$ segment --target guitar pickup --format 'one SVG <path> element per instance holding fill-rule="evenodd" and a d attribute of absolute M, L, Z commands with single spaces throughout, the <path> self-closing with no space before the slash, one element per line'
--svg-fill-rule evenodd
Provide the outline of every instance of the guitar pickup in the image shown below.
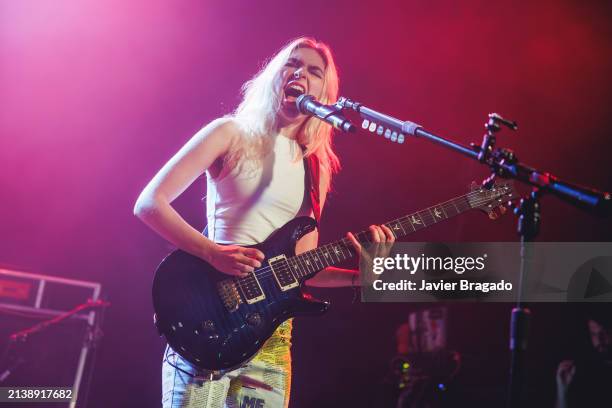
<path fill-rule="evenodd" d="M 279 255 L 269 260 L 269 264 L 272 270 L 272 273 L 281 291 L 286 291 L 293 288 L 299 286 L 299 283 L 291 271 L 290 265 L 288 263 L 285 255 Z"/>
<path fill-rule="evenodd" d="M 251 273 L 250 275 L 244 278 L 239 278 L 235 280 L 235 284 L 241 291 L 247 304 L 253 304 L 257 302 L 265 299 L 266 297 L 255 273 Z"/>

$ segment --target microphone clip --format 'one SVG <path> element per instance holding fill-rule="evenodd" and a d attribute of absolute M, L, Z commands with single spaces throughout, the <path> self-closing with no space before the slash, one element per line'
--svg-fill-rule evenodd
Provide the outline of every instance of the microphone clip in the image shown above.
<path fill-rule="evenodd" d="M 356 127 L 342 114 L 342 106 L 337 103 L 333 105 L 325 105 L 317 101 L 315 97 L 311 95 L 303 94 L 296 99 L 296 105 L 299 112 L 308 115 L 313 116 L 329 124 L 340 131 L 352 133 L 356 131 Z"/>

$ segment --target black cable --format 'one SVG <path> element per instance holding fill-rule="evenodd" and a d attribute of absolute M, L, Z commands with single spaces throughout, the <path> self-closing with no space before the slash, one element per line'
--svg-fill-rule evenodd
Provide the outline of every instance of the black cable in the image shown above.
<path fill-rule="evenodd" d="M 195 378 L 199 376 L 196 374 L 192 374 L 182 369 L 176 365 L 172 363 L 168 357 L 168 352 L 170 348 L 171 347 L 166 347 L 165 353 L 164 360 L 163 362 L 167 362 L 170 366 L 186 374 L 192 378 Z M 174 355 L 177 356 L 179 355 L 173 350 Z"/>

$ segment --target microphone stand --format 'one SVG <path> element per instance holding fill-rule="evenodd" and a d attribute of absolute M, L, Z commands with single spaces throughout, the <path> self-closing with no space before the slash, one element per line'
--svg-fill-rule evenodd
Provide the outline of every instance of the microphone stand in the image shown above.
<path fill-rule="evenodd" d="M 526 243 L 534 240 L 539 231 L 541 210 L 539 200 L 543 193 L 549 193 L 569 203 L 594 215 L 609 216 L 612 212 L 612 195 L 608 192 L 604 192 L 570 183 L 520 162 L 512 150 L 504 148 L 497 148 L 495 134 L 500 131 L 502 125 L 512 130 L 518 130 L 516 122 L 507 120 L 495 113 L 489 114 L 485 134 L 480 145 L 472 144 L 468 147 L 424 130 L 421 126 L 413 122 L 400 120 L 369 108 L 342 96 L 335 105 L 339 109 L 348 109 L 356 111 L 364 120 L 362 127 L 397 142 L 402 143 L 406 134 L 422 138 L 443 146 L 488 166 L 492 174 L 481 183 L 487 188 L 492 188 L 496 177 L 515 179 L 533 187 L 533 191 L 521 200 L 514 212 L 518 217 L 517 231 L 520 236 L 521 247 L 520 254 L 519 289 L 517 295 L 517 302 L 511 313 L 510 337 L 511 365 L 508 388 L 507 407 L 512 408 L 521 407 L 522 388 L 524 377 L 524 357 L 526 352 L 531 311 L 523 305 L 522 297 L 531 258 L 530 248 Z"/>
<path fill-rule="evenodd" d="M 15 333 L 9 336 L 9 340 L 13 343 L 19 341 L 25 342 L 32 334 L 42 331 L 47 328 L 55 325 L 82 311 L 93 308 L 110 306 L 110 303 L 105 301 L 99 300 L 94 301 L 90 300 L 87 302 L 79 305 L 71 310 L 52 319 L 44 321 L 24 330 Z"/>
<path fill-rule="evenodd" d="M 421 126 L 413 122 L 400 120 L 366 107 L 361 104 L 342 97 L 333 105 L 341 109 L 350 109 L 359 113 L 364 120 L 363 129 L 369 126 L 369 130 L 382 134 L 385 128 L 399 134 L 396 138 L 400 144 L 404 139 L 404 133 L 422 138 L 443 146 L 488 166 L 491 171 L 492 176 L 515 179 L 539 189 L 542 193 L 547 192 L 579 208 L 600 216 L 609 216 L 612 212 L 612 195 L 608 192 L 604 192 L 565 181 L 549 173 L 540 171 L 519 161 L 512 150 L 505 148 L 495 148 L 496 139 L 494 134 L 504 125 L 513 130 L 517 129 L 516 123 L 507 120 L 495 113 L 489 114 L 489 120 L 485 126 L 487 131 L 480 146 L 472 144 L 468 147 L 424 130 Z"/>

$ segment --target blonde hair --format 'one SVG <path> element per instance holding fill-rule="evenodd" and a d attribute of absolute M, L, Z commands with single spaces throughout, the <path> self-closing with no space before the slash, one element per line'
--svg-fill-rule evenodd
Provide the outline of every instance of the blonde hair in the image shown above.
<path fill-rule="evenodd" d="M 231 147 L 226 157 L 226 162 L 232 167 L 240 164 L 245 161 L 260 159 L 269 147 L 270 141 L 278 126 L 278 115 L 282 102 L 282 88 L 281 73 L 294 50 L 301 48 L 310 48 L 318 52 L 325 62 L 323 78 L 323 91 L 319 101 L 324 104 L 331 104 L 337 100 L 339 84 L 338 74 L 330 48 L 325 44 L 308 37 L 302 37 L 291 41 L 272 57 L 254 77 L 243 85 L 242 90 L 243 99 L 231 116 L 242 130 L 240 140 Z M 331 125 L 314 118 L 308 118 L 300 129 L 296 139 L 299 144 L 305 147 L 304 156 L 316 155 L 328 182 L 324 189 L 330 190 L 332 175 L 340 169 L 339 159 L 333 150 L 332 141 L 333 130 Z"/>

